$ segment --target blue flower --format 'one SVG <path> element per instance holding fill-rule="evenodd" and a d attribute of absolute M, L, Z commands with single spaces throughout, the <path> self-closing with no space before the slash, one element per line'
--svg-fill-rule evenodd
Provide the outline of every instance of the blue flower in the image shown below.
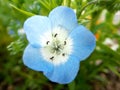
<path fill-rule="evenodd" d="M 28 67 L 34 70 L 38 71 L 42 71 L 45 76 L 50 80 L 61 84 L 65 84 L 69 83 L 74 80 L 79 70 L 80 65 L 80 61 L 81 61 L 87 58 L 93 51 L 95 47 L 95 38 L 93 34 L 83 26 L 82 25 L 78 25 L 76 16 L 73 10 L 70 8 L 63 6 L 59 6 L 51 11 L 48 17 L 44 16 L 36 15 L 31 17 L 26 20 L 24 24 L 24 28 L 29 44 L 26 48 L 24 52 L 23 59 L 24 64 Z"/>

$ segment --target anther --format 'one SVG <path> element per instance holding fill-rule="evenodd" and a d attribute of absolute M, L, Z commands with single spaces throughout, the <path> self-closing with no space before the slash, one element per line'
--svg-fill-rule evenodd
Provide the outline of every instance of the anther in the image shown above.
<path fill-rule="evenodd" d="M 62 56 L 65 56 L 65 53 L 63 53 Z"/>
<path fill-rule="evenodd" d="M 64 45 L 66 45 L 66 41 L 64 41 Z"/>
<path fill-rule="evenodd" d="M 54 56 L 50 57 L 51 60 L 55 59 L 54 58 Z"/>
<path fill-rule="evenodd" d="M 47 44 L 51 41 L 47 41 L 46 44 L 49 45 Z"/>
<path fill-rule="evenodd" d="M 53 36 L 56 37 L 58 34 L 57 33 Z"/>

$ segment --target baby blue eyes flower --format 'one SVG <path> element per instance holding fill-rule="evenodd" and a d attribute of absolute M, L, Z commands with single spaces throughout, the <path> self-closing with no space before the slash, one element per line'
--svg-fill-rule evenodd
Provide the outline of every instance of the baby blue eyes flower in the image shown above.
<path fill-rule="evenodd" d="M 33 16 L 27 19 L 24 24 L 24 28 L 29 44 L 26 48 L 24 52 L 23 59 L 24 64 L 28 67 L 34 70 L 38 71 L 42 71 L 45 76 L 50 80 L 61 84 L 65 84 L 69 83 L 74 80 L 79 70 L 80 61 L 81 61 L 87 58 L 93 51 L 95 47 L 95 38 L 93 34 L 83 26 L 82 25 L 78 25 L 76 16 L 73 10 L 70 8 L 63 6 L 59 6 L 51 11 L 48 17 L 39 15 Z"/>

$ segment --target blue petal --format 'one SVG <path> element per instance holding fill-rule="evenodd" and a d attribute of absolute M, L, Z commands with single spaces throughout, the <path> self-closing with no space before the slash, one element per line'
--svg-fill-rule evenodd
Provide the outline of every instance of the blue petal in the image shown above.
<path fill-rule="evenodd" d="M 66 84 L 72 82 L 76 76 L 79 70 L 79 61 L 77 60 L 78 58 L 71 56 L 70 56 L 67 62 L 58 66 L 54 66 L 54 71 L 52 72 L 44 73 L 47 78 L 54 82 L 56 82 L 62 84 Z"/>
<path fill-rule="evenodd" d="M 77 23 L 77 19 L 75 14 L 73 10 L 70 8 L 64 6 L 60 6 L 54 9 L 50 12 L 49 17 L 51 19 L 53 26 L 54 27 L 61 26 L 65 28 L 70 31 L 74 29 L 78 24 Z"/>
<path fill-rule="evenodd" d="M 28 67 L 34 70 L 39 71 L 48 72 L 53 70 L 53 66 L 48 62 L 44 60 L 43 59 L 40 53 L 40 49 L 39 48 L 35 48 L 30 45 L 28 45 L 25 50 L 24 52 L 23 59 L 23 63 Z"/>
<path fill-rule="evenodd" d="M 81 25 L 79 26 L 74 30 L 73 31 L 70 35 L 70 36 L 73 40 L 73 51 L 72 55 L 73 55 L 79 58 L 79 60 L 83 60 L 87 58 L 93 51 L 96 45 L 96 43 L 95 36 L 88 30 L 83 26 Z"/>
<path fill-rule="evenodd" d="M 28 41 L 29 39 L 30 44 L 31 44 L 36 47 L 40 46 L 40 38 L 42 34 L 48 30 L 52 29 L 51 28 L 51 24 L 50 20 L 46 17 L 42 16 L 36 16 L 38 15 L 34 16 L 33 16 L 27 19 L 24 24 L 24 29 L 27 36 Z"/>

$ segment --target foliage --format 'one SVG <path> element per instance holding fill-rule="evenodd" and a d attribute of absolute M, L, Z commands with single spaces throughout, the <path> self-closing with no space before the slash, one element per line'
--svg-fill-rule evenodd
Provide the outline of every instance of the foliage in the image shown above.
<path fill-rule="evenodd" d="M 105 86 L 108 80 L 100 75 L 102 73 L 108 74 L 111 71 L 117 75 L 119 78 L 120 76 L 119 70 L 120 66 L 120 47 L 115 51 L 111 49 L 108 45 L 103 44 L 104 40 L 107 38 L 115 39 L 117 42 L 119 46 L 120 44 L 120 34 L 118 34 L 120 27 L 120 22 L 117 24 L 113 24 L 113 19 L 115 14 L 119 9 L 120 11 L 120 0 L 28 0 L 0 0 L 0 39 L 1 37 L 0 44 L 0 57 L 1 55 L 0 62 L 0 90 L 7 90 L 5 89 L 11 90 L 14 88 L 16 90 L 28 90 L 26 89 L 35 90 L 69 90 L 93 90 L 93 86 L 90 84 L 94 84 L 96 81 Z M 36 14 L 43 15 L 48 15 L 48 14 L 51 10 L 60 5 L 62 5 L 67 6 L 73 8 L 76 12 L 78 19 L 79 24 L 83 24 L 91 30 L 96 36 L 97 44 L 96 48 L 94 52 L 88 59 L 81 62 L 80 65 L 80 70 L 78 74 L 76 79 L 71 83 L 67 85 L 60 85 L 49 81 L 40 73 L 31 70 L 25 67 L 22 62 L 22 57 L 23 51 L 27 44 L 28 43 L 24 34 L 20 33 L 18 33 L 19 31 L 23 26 L 24 21 L 29 17 Z M 106 10 L 105 17 L 106 18 L 102 21 L 100 18 L 104 10 Z M 7 50 L 7 48 L 10 52 L 10 56 L 9 54 Z"/>

